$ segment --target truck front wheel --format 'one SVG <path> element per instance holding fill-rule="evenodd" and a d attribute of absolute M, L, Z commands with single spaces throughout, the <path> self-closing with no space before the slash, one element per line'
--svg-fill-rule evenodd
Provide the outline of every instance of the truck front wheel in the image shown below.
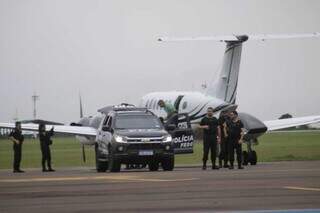
<path fill-rule="evenodd" d="M 109 171 L 112 172 L 120 172 L 121 166 L 121 165 L 120 161 L 116 159 L 111 156 L 109 159 Z"/>
<path fill-rule="evenodd" d="M 163 159 L 161 163 L 162 165 L 163 170 L 166 171 L 172 171 L 174 168 L 174 157 L 169 157 L 164 159 Z"/>
<path fill-rule="evenodd" d="M 158 171 L 159 167 L 159 162 L 157 161 L 153 161 L 148 164 L 150 172 L 151 171 Z"/>

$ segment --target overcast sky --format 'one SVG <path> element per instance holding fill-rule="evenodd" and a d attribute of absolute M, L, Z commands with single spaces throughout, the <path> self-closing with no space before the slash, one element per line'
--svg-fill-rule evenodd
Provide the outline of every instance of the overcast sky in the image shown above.
<path fill-rule="evenodd" d="M 259 1 L 167 0 L 108 1 L 86 0 L 0 0 L 0 122 L 12 121 L 17 111 L 20 119 L 32 118 L 32 105 L 31 96 L 35 91 L 40 97 L 38 104 L 38 118 L 65 122 L 77 121 L 79 117 L 79 91 L 82 95 L 85 115 L 95 115 L 97 109 L 103 106 L 123 102 L 137 103 L 144 94 L 154 91 L 187 90 L 201 90 L 200 84 L 211 80 L 219 70 L 225 47 L 223 43 L 205 42 L 159 43 L 156 40 L 159 35 L 176 36 L 221 35 L 239 33 L 299 33 L 320 31 L 320 1 L 272 0 Z M 252 41 L 244 44 L 241 65 L 237 101 L 240 111 L 245 111 L 265 120 L 278 118 L 281 114 L 289 112 L 296 116 L 319 114 L 320 98 L 320 66 L 319 61 L 320 39 L 293 39 L 262 42 Z"/>

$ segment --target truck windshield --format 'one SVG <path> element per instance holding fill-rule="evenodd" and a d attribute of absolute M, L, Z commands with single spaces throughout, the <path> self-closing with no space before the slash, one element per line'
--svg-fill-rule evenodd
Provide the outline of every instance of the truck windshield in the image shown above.
<path fill-rule="evenodd" d="M 162 125 L 157 117 L 150 115 L 120 115 L 116 117 L 115 124 L 115 129 L 161 129 L 163 128 Z"/>

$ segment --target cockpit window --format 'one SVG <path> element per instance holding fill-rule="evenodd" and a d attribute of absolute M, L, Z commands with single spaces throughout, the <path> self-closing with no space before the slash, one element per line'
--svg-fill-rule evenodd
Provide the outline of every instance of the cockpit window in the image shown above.
<path fill-rule="evenodd" d="M 115 122 L 115 129 L 162 129 L 163 127 L 158 118 L 152 115 L 120 115 L 116 117 Z"/>

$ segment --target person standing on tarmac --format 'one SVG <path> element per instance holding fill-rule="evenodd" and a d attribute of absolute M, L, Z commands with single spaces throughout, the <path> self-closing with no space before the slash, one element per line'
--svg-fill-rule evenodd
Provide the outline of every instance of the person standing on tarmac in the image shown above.
<path fill-rule="evenodd" d="M 203 165 L 202 169 L 206 171 L 206 165 L 208 158 L 209 150 L 211 153 L 212 169 L 218 169 L 220 168 L 216 166 L 215 161 L 216 163 L 216 158 L 217 144 L 220 143 L 220 139 L 221 133 L 218 121 L 218 119 L 213 116 L 213 109 L 214 108 L 210 107 L 207 110 L 207 115 L 201 120 L 200 124 L 200 128 L 203 129 Z"/>
<path fill-rule="evenodd" d="M 222 111 L 220 114 L 219 119 L 219 124 L 221 132 L 220 152 L 219 157 L 219 168 L 223 168 L 221 167 L 227 168 L 229 167 L 228 162 L 228 145 L 227 134 L 226 130 L 227 124 L 226 125 L 228 118 L 229 120 L 228 114 L 226 111 Z M 221 163 L 224 162 L 223 164 Z"/>
<path fill-rule="evenodd" d="M 230 163 L 229 169 L 234 169 L 234 150 L 236 150 L 238 166 L 238 169 L 245 169 L 242 165 L 242 141 L 244 133 L 243 124 L 240 119 L 239 120 L 238 113 L 235 111 L 229 113 L 230 120 L 227 120 L 227 127 L 228 147 L 228 159 Z"/>
<path fill-rule="evenodd" d="M 163 100 L 159 100 L 158 103 L 159 107 L 164 109 L 164 110 L 167 114 L 166 120 L 173 124 L 178 125 L 178 115 L 176 110 L 174 106 L 170 103 L 164 102 Z"/>
<path fill-rule="evenodd" d="M 42 171 L 45 172 L 53 172 L 56 170 L 52 169 L 51 162 L 51 155 L 50 146 L 52 143 L 51 137 L 52 137 L 54 133 L 53 126 L 50 131 L 46 131 L 45 124 L 39 124 L 39 133 L 40 145 L 42 156 Z M 47 164 L 48 170 L 46 167 L 46 162 Z"/>
<path fill-rule="evenodd" d="M 13 144 L 14 155 L 13 168 L 13 172 L 16 173 L 23 173 L 24 171 L 20 169 L 20 165 L 22 156 L 22 145 L 24 140 L 24 136 L 22 134 L 21 128 L 21 124 L 20 122 L 16 122 L 15 124 L 15 128 L 9 135 L 9 139 L 12 140 Z"/>

